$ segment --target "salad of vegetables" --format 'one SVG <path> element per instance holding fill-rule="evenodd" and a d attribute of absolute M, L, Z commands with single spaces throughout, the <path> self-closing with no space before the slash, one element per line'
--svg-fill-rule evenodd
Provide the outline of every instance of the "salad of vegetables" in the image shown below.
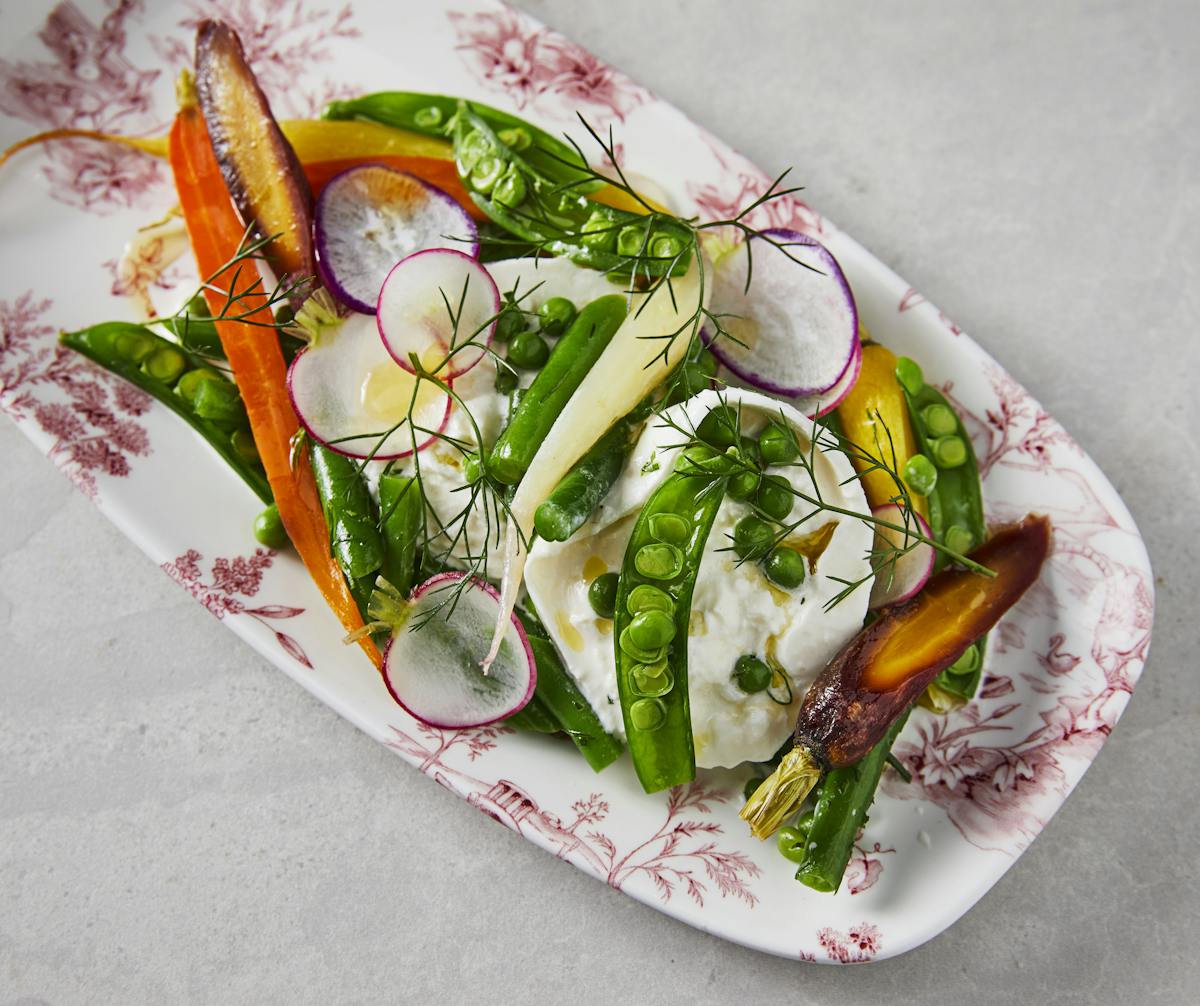
<path fill-rule="evenodd" d="M 747 778 L 743 816 L 754 836 L 772 837 L 809 888 L 836 891 L 897 736 L 916 702 L 939 714 L 973 699 L 981 678 L 987 633 L 1037 578 L 1051 542 L 1044 516 L 989 530 L 972 445 L 952 402 L 859 320 L 852 287 L 829 250 L 804 233 L 751 228 L 746 215 L 765 202 L 790 196 L 783 177 L 731 220 L 702 221 L 677 216 L 652 181 L 626 175 L 613 142 L 580 120 L 609 174 L 592 167 L 586 150 L 507 113 L 455 97 L 390 91 L 331 103 L 320 120 L 276 122 L 230 27 L 210 20 L 197 27 L 195 72 L 181 75 L 176 120 L 165 140 L 99 136 L 170 160 L 179 210 L 151 228 L 194 256 L 203 283 L 179 310 L 164 317 L 141 297 L 139 321 L 111 321 L 62 335 L 62 343 L 146 391 L 188 423 L 263 502 L 252 533 L 269 548 L 292 548 L 396 702 L 420 721 L 447 729 L 501 722 L 529 734 L 564 735 L 596 772 L 627 755 L 647 794 L 689 782 L 703 768 L 739 769 Z"/>

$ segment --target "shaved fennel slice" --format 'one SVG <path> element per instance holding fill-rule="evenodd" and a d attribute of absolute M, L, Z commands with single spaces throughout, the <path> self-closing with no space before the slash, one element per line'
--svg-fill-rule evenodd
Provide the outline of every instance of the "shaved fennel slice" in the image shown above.
<path fill-rule="evenodd" d="M 520 590 L 528 550 L 521 545 L 532 534 L 535 509 L 548 497 L 568 470 L 618 419 L 633 409 L 684 358 L 689 342 L 688 321 L 707 305 L 708 287 L 701 284 L 701 268 L 693 261 L 687 273 L 647 294 L 635 295 L 627 318 L 558 417 L 527 470 L 510 505 L 505 534 L 500 610 L 491 644 L 482 664 L 487 669 L 496 658 Z M 664 339 L 678 332 L 669 354 L 663 355 Z"/>

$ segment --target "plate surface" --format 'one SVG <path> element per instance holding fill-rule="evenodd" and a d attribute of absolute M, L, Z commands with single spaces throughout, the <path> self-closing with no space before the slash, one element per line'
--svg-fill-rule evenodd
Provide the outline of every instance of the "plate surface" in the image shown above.
<path fill-rule="evenodd" d="M 562 745 L 491 728 L 459 732 L 424 729 L 393 705 L 374 673 L 340 643 L 341 632 L 295 558 L 255 549 L 246 531 L 258 507 L 250 492 L 170 413 L 56 346 L 56 330 L 134 314 L 115 264 L 134 229 L 161 217 L 175 201 L 165 167 L 140 155 L 81 141 L 26 154 L 0 174 L 0 229 L 7 236 L 0 290 L 0 408 L 137 544 L 218 618 L 289 675 L 402 757 L 504 824 L 605 882 L 698 928 L 781 956 L 845 964 L 893 956 L 932 938 L 972 906 L 1029 845 L 1083 774 L 1121 714 L 1145 662 L 1153 611 L 1152 581 L 1144 548 L 1129 514 L 1109 482 L 1069 436 L 1007 373 L 931 304 L 811 208 L 795 200 L 763 207 L 753 223 L 802 229 L 821 238 L 839 259 L 854 288 L 866 327 L 898 352 L 913 356 L 961 407 L 976 441 L 990 520 L 1046 511 L 1056 523 L 1055 553 L 1040 582 L 996 631 L 979 700 L 946 718 L 917 711 L 895 749 L 914 776 L 912 784 L 886 782 L 838 896 L 818 895 L 792 880 L 789 863 L 749 837 L 736 817 L 743 775 L 717 772 L 670 794 L 646 797 L 624 762 L 598 776 Z M 311 115 L 327 98 L 389 87 L 473 96 L 581 138 L 576 109 L 598 128 L 613 127 L 623 167 L 659 181 L 682 212 L 725 218 L 770 184 L 763 172 L 626 77 L 530 18 L 491 4 L 355 3 L 339 11 L 292 0 L 250 5 L 221 0 L 211 5 L 250 39 L 251 58 L 280 117 Z M 12 30 L 0 55 L 0 144 L 44 128 L 70 126 L 133 133 L 161 132 L 170 121 L 173 73 L 188 62 L 196 10 L 183 3 L 154 10 L 64 3 L 28 35 Z M 195 280 L 185 265 L 173 265 L 155 279 L 159 305 L 174 304 Z M 147 247 L 143 267 L 152 276 L 162 249 Z"/>

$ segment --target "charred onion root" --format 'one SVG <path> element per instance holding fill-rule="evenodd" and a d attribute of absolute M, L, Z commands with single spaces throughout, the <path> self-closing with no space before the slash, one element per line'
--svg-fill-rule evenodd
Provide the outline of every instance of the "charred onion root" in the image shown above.
<path fill-rule="evenodd" d="M 947 569 L 935 576 L 918 596 L 908 602 L 885 609 L 881 617 L 858 633 L 821 672 L 801 704 L 792 749 L 751 797 L 740 814 L 757 838 L 767 838 L 801 805 L 824 771 L 854 764 L 867 754 L 934 678 L 957 659 L 976 639 L 988 632 L 1036 580 L 1051 547 L 1050 521 L 1043 516 L 1028 516 L 1019 523 L 1002 527 L 969 558 L 994 572 L 991 577 L 961 569 Z"/>

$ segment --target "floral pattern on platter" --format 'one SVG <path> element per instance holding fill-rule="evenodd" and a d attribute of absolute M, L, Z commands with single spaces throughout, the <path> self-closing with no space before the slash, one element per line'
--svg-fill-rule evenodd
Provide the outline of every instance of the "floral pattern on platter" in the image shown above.
<path fill-rule="evenodd" d="M 309 669 L 314 667 L 300 644 L 291 636 L 271 626 L 268 621 L 293 618 L 304 614 L 305 608 L 274 604 L 249 607 L 242 599 L 255 596 L 260 588 L 264 571 L 271 567 L 275 551 L 259 548 L 250 556 L 237 556 L 232 559 L 216 558 L 207 579 L 200 567 L 202 553 L 190 548 L 172 560 L 161 564 L 162 569 L 219 620 L 228 615 L 246 615 L 270 629 L 276 641 L 288 656 Z"/>
<path fill-rule="evenodd" d="M 646 90 L 575 43 L 513 10 L 507 9 L 477 13 L 450 12 L 448 16 L 458 39 L 457 49 L 477 80 L 490 89 L 507 95 L 520 111 L 528 106 L 560 119 L 574 120 L 578 112 L 587 116 L 594 127 L 604 127 L 614 121 L 623 122 L 630 111 L 652 99 Z"/>
<path fill-rule="evenodd" d="M 138 69 L 124 54 L 129 19 L 141 11 L 139 0 L 117 0 L 99 25 L 94 24 L 69 0 L 53 8 L 38 36 L 51 58 L 41 61 L 0 59 L 0 111 L 39 130 L 70 128 L 135 135 L 162 128 L 163 122 L 155 117 L 152 92 L 163 71 Z M 158 162 L 134 150 L 89 140 L 69 140 L 46 145 L 44 155 L 49 162 L 43 170 L 52 198 L 99 214 L 119 209 L 145 207 L 165 174 Z"/>
<path fill-rule="evenodd" d="M 141 390 L 114 377 L 56 342 L 55 328 L 42 318 L 51 307 L 51 300 L 37 300 L 31 291 L 10 302 L 0 300 L 0 411 L 19 423 L 30 418 L 43 433 L 54 439 L 47 454 L 84 494 L 94 500 L 98 493 L 98 476 L 126 477 L 131 470 L 131 458 L 148 456 L 151 452 L 148 430 L 136 420 L 148 413 L 153 400 Z"/>
<path fill-rule="evenodd" d="M 722 850 L 715 839 L 724 830 L 718 822 L 698 820 L 730 796 L 698 781 L 668 792 L 664 818 L 658 828 L 640 841 L 622 844 L 600 828 L 611 808 L 602 793 L 592 792 L 572 803 L 570 820 L 544 809 L 524 788 L 507 779 L 484 780 L 446 762 L 446 756 L 456 748 L 466 751 L 469 763 L 495 748 L 497 738 L 514 732 L 509 728 L 495 725 L 455 732 L 412 721 L 419 738 L 394 725 L 385 743 L 441 784 L 465 797 L 469 803 L 511 829 L 531 838 L 620 890 L 634 877 L 649 878 L 664 903 L 680 889 L 702 908 L 711 884 L 722 897 L 733 897 L 754 908 L 759 899 L 749 886 L 763 871 L 743 852 Z"/>

